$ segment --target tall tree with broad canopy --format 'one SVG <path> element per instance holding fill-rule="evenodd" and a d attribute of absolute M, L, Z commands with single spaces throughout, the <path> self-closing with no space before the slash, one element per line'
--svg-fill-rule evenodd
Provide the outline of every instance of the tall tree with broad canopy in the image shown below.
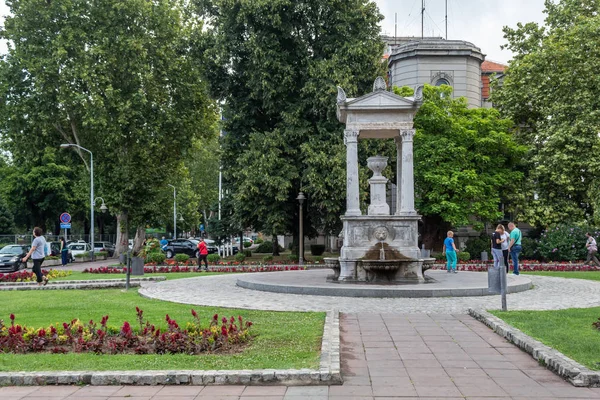
<path fill-rule="evenodd" d="M 232 198 L 233 214 L 239 229 L 250 227 L 272 235 L 291 233 L 298 236 L 298 192 L 303 191 L 307 197 L 305 204 L 305 235 L 314 235 L 317 229 L 337 234 L 341 226 L 339 217 L 345 210 L 345 162 L 342 125 L 336 119 L 336 85 L 342 86 L 351 96 L 369 92 L 375 77 L 384 73 L 382 66 L 383 43 L 380 38 L 378 22 L 383 19 L 374 2 L 366 0 L 211 0 L 199 0 L 197 4 L 209 21 L 213 44 L 204 54 L 214 61 L 212 84 L 213 93 L 224 100 L 223 113 L 224 120 L 223 161 L 224 185 Z M 223 210 L 224 214 L 230 215 L 231 210 Z"/>
<path fill-rule="evenodd" d="M 31 157 L 40 157 L 44 146 L 58 147 L 59 143 L 75 143 L 93 152 L 96 188 L 96 195 L 103 197 L 119 222 L 117 252 L 127 249 L 129 223 L 137 227 L 135 251 L 141 245 L 145 224 L 154 224 L 161 216 L 161 205 L 155 200 L 161 193 L 169 190 L 166 183 L 179 180 L 175 174 L 194 140 L 214 135 L 215 106 L 208 98 L 201 65 L 191 54 L 191 43 L 201 37 L 202 23 L 188 8 L 188 3 L 182 0 L 74 0 L 68 1 L 8 0 L 11 15 L 6 18 L 1 37 L 8 41 L 8 52 L 0 61 L 0 133 L 5 139 L 16 164 Z M 78 152 L 84 165 L 89 168 L 89 153 Z"/>
<path fill-rule="evenodd" d="M 439 248 L 448 228 L 469 224 L 480 225 L 485 222 L 494 222 L 503 218 L 500 203 L 511 203 L 515 185 L 519 187 L 523 174 L 518 170 L 520 161 L 525 149 L 516 143 L 510 130 L 513 122 L 501 118 L 498 110 L 482 108 L 468 108 L 465 98 L 452 99 L 452 87 L 445 85 L 438 87 L 426 85 L 424 89 L 424 102 L 415 116 L 414 125 L 416 132 L 414 143 L 414 159 L 416 207 L 423 218 L 422 242 L 428 248 Z M 412 89 L 394 87 L 395 94 L 412 96 Z"/>
<path fill-rule="evenodd" d="M 600 223 L 600 141 L 599 137 L 600 115 L 600 48 L 598 39 L 600 35 L 600 0 L 561 0 L 545 2 L 545 26 L 535 23 L 517 24 L 516 28 L 504 27 L 506 47 L 515 54 L 504 77 L 502 86 L 494 89 L 492 100 L 502 113 L 515 122 L 516 137 L 519 142 L 529 146 L 529 150 L 525 157 L 528 173 L 524 190 L 526 197 L 523 219 L 533 225 L 544 227 L 563 222 L 581 222 Z"/>

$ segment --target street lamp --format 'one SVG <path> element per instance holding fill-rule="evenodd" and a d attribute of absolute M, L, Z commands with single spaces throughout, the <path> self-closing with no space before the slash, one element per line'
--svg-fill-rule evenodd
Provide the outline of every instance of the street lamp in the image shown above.
<path fill-rule="evenodd" d="M 94 191 L 93 168 L 93 153 L 89 150 L 77 144 L 67 143 L 69 144 L 61 144 L 59 148 L 67 148 L 74 147 L 87 152 L 90 154 L 90 215 L 91 213 L 90 224 L 91 258 L 94 261 Z M 106 207 L 103 202 L 104 207 Z"/>
<path fill-rule="evenodd" d="M 295 199 L 299 201 L 299 265 L 303 265 L 304 261 L 303 256 L 304 248 L 303 225 L 303 203 L 306 198 L 303 193 L 304 192 L 299 192 L 299 196 Z"/>
<path fill-rule="evenodd" d="M 168 184 L 168 186 L 172 187 L 174 191 L 174 195 L 173 212 L 173 216 L 174 230 L 173 239 L 175 239 L 177 238 L 176 231 L 177 217 L 176 219 L 176 189 L 174 185 Z"/>
<path fill-rule="evenodd" d="M 97 197 L 94 201 L 93 205 L 95 208 L 96 202 L 96 201 L 100 199 L 102 202 L 101 207 L 100 205 L 100 209 L 104 214 L 108 209 L 108 208 L 105 203 L 104 199 L 101 197 Z"/>

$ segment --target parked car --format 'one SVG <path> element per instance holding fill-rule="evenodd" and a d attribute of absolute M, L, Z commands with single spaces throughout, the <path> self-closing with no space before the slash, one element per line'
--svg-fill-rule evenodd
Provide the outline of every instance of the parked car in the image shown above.
<path fill-rule="evenodd" d="M 0 251 L 0 272 L 15 272 L 26 268 L 26 263 L 23 263 L 21 260 L 27 253 L 29 250 L 29 245 L 5 245 Z"/>
<path fill-rule="evenodd" d="M 186 254 L 192 257 L 198 257 L 198 248 L 197 248 L 199 241 L 195 239 L 176 239 L 169 241 L 165 249 L 167 259 L 168 258 L 173 258 L 177 254 Z"/>
<path fill-rule="evenodd" d="M 91 250 L 91 245 L 87 243 L 85 243 L 76 242 L 68 245 L 68 247 L 71 252 L 73 258 L 74 258 L 78 255 L 89 255 L 89 254 Z"/>
<path fill-rule="evenodd" d="M 52 256 L 61 257 L 61 252 L 60 250 L 61 242 L 49 242 L 51 251 L 50 253 Z M 73 256 L 71 250 L 70 250 L 68 245 L 67 244 L 67 248 L 68 254 L 67 259 L 69 262 L 73 262 Z"/>
<path fill-rule="evenodd" d="M 95 242 L 94 245 L 94 252 L 98 252 L 102 251 L 107 252 L 108 256 L 111 257 L 113 256 L 116 248 L 115 245 L 109 242 Z"/>
<path fill-rule="evenodd" d="M 248 237 L 243 237 L 243 242 L 246 243 L 250 243 L 251 247 L 254 243 L 254 240 L 252 238 Z M 239 241 L 239 237 L 234 237 L 233 241 L 234 243 L 238 243 Z"/>

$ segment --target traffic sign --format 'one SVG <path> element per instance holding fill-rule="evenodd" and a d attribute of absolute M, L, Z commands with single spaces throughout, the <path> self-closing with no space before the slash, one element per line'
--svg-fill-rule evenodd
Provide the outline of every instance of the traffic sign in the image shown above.
<path fill-rule="evenodd" d="M 70 214 L 65 212 L 60 215 L 60 219 L 61 223 L 67 224 L 71 222 L 71 218 Z"/>
<path fill-rule="evenodd" d="M 71 229 L 71 224 L 69 223 L 61 223 L 60 226 L 61 229 Z"/>

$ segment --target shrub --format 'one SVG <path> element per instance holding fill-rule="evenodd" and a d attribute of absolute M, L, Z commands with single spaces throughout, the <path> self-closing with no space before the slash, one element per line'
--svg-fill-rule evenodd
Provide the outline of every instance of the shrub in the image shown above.
<path fill-rule="evenodd" d="M 538 249 L 538 241 L 532 238 L 527 237 L 523 237 L 521 243 L 522 241 L 522 250 L 520 254 L 520 259 L 527 260 L 540 260 L 541 258 Z"/>
<path fill-rule="evenodd" d="M 273 243 L 270 241 L 265 241 L 259 245 L 254 251 L 256 253 L 272 253 L 273 251 Z"/>
<path fill-rule="evenodd" d="M 289 256 L 288 254 L 288 260 L 294 262 L 298 262 L 299 258 L 298 255 L 294 254 L 290 254 Z"/>
<path fill-rule="evenodd" d="M 209 254 L 207 257 L 207 261 L 210 263 L 217 263 L 219 262 L 221 258 L 219 254 Z"/>
<path fill-rule="evenodd" d="M 597 237 L 600 233 L 592 229 L 587 229 L 582 227 L 565 225 L 559 225 L 542 232 L 538 245 L 538 252 L 541 257 L 548 260 L 557 261 L 572 261 L 585 259 L 587 255 L 587 249 L 585 248 L 586 238 L 585 234 L 588 230 L 593 235 Z"/>
<path fill-rule="evenodd" d="M 310 248 L 311 254 L 314 256 L 320 256 L 324 253 L 325 249 L 325 245 L 319 244 L 312 244 Z"/>
<path fill-rule="evenodd" d="M 98 251 L 100 252 L 95 252 L 94 255 L 97 256 L 104 257 L 108 257 L 108 252 L 104 251 Z"/>
<path fill-rule="evenodd" d="M 469 252 L 465 251 L 461 251 L 457 253 L 459 262 L 460 261 L 467 261 L 471 260 L 471 255 Z"/>
<path fill-rule="evenodd" d="M 273 260 L 273 256 L 271 255 L 267 255 L 262 258 L 263 263 L 264 262 L 272 262 Z"/>
<path fill-rule="evenodd" d="M 245 254 L 241 253 L 237 253 L 234 257 L 235 261 L 240 262 L 240 263 L 244 261 L 246 257 Z"/>
<path fill-rule="evenodd" d="M 252 255 L 252 251 L 250 250 L 244 250 L 244 255 L 247 257 L 251 257 Z"/>
<path fill-rule="evenodd" d="M 262 244 L 264 241 L 263 239 L 259 237 L 260 238 L 258 238 L 253 242 L 258 245 L 258 244 Z"/>
<path fill-rule="evenodd" d="M 75 254 L 74 257 L 77 258 L 83 258 L 87 256 L 88 256 L 88 254 L 84 254 L 82 253 L 80 254 Z"/>
<path fill-rule="evenodd" d="M 316 256 L 315 255 L 314 260 L 317 263 L 321 263 L 323 261 L 324 257 L 320 256 Z"/>
<path fill-rule="evenodd" d="M 163 264 L 166 259 L 166 255 L 161 252 L 159 253 L 149 253 L 146 255 L 145 262 L 148 263 L 155 263 L 158 265 Z"/>
<path fill-rule="evenodd" d="M 443 254 L 440 252 L 432 252 L 430 255 L 430 257 L 435 258 L 436 261 L 445 261 L 446 259 L 445 255 L 441 255 Z"/>
<path fill-rule="evenodd" d="M 488 235 L 482 234 L 481 236 L 468 239 L 466 243 L 465 251 L 471 254 L 471 259 L 481 260 L 481 252 L 486 251 L 491 258 L 491 239 Z"/>
<path fill-rule="evenodd" d="M 178 263 L 186 263 L 190 258 L 190 256 L 186 254 L 176 254 L 175 257 L 175 261 Z"/>
<path fill-rule="evenodd" d="M 244 248 L 248 248 L 253 245 L 251 244 L 253 243 L 246 241 L 244 243 L 243 241 L 243 246 Z"/>

